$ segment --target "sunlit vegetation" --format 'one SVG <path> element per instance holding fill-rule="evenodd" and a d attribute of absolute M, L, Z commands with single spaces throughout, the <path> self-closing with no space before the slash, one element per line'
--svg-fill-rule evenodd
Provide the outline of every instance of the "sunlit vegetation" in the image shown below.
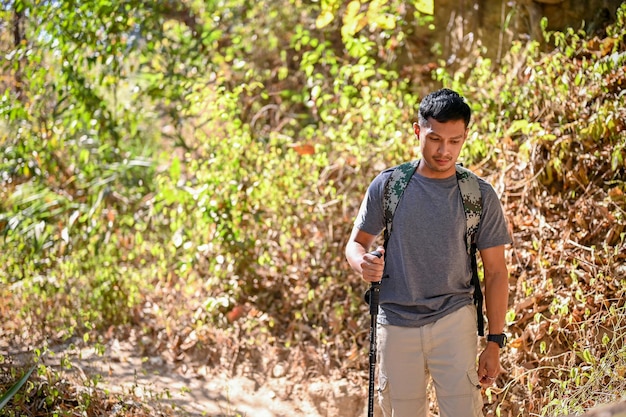
<path fill-rule="evenodd" d="M 381 168 L 416 157 L 410 126 L 424 87 L 447 86 L 462 91 L 474 108 L 474 121 L 462 161 L 494 184 L 502 199 L 515 241 L 508 253 L 511 289 L 508 329 L 510 342 L 497 388 L 487 389 L 485 410 L 500 415 L 555 415 L 579 412 L 626 395 L 625 299 L 626 275 L 626 5 L 601 38 L 574 30 L 544 33 L 546 44 L 516 42 L 499 64 L 477 54 L 473 62 L 448 68 L 443 59 L 419 79 L 407 76 L 395 64 L 414 25 L 430 25 L 429 1 L 316 2 L 284 1 L 104 1 L 4 2 L 0 9 L 0 116 L 0 229 L 2 236 L 0 254 L 0 353 L 0 397 L 36 362 L 38 369 L 0 415 L 74 415 L 71 410 L 133 416 L 172 412 L 111 396 L 99 389 L 99 376 L 85 376 L 78 388 L 60 375 L 72 362 L 50 365 L 48 348 L 64 344 L 105 349 L 110 340 L 126 338 L 132 330 L 145 340 L 144 354 L 239 372 L 249 363 L 265 373 L 269 352 L 288 361 L 294 373 L 366 379 L 369 318 L 361 296 L 365 288 L 343 259 L 343 248 L 365 187 Z"/>

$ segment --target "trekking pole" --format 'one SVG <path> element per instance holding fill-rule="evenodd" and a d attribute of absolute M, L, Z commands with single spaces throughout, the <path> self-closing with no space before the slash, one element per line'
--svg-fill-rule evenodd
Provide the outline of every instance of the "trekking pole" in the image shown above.
<path fill-rule="evenodd" d="M 369 305 L 369 310 L 371 318 L 370 325 L 370 337 L 369 360 L 369 385 L 368 408 L 368 417 L 373 417 L 374 413 L 375 378 L 375 371 L 377 351 L 376 340 L 376 330 L 379 301 L 379 296 L 381 281 L 377 282 L 372 282 L 368 291 L 366 294 L 366 300 Z M 370 253 L 380 258 L 382 255 L 378 250 Z"/>

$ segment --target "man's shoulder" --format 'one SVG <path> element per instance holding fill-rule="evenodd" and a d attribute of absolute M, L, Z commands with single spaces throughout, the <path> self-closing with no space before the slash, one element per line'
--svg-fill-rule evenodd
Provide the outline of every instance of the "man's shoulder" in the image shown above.
<path fill-rule="evenodd" d="M 483 193 L 486 191 L 494 191 L 493 186 L 490 181 L 479 175 L 475 172 L 461 165 L 457 165 L 457 171 L 461 170 L 467 173 L 468 178 L 472 177 L 477 181 L 481 191 Z"/>

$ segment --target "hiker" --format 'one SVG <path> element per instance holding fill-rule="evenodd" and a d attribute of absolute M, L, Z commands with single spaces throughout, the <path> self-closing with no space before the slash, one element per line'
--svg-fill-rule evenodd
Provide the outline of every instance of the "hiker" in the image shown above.
<path fill-rule="evenodd" d="M 468 134 L 471 111 L 464 98 L 451 89 L 442 89 L 425 96 L 419 105 L 418 122 L 412 126 L 420 147 L 421 159 L 415 162 L 414 173 L 409 174 L 400 199 L 397 185 L 386 188 L 394 169 L 386 169 L 372 181 L 363 200 L 345 251 L 349 265 L 367 282 L 380 282 L 379 305 L 377 320 L 378 400 L 385 417 L 426 417 L 429 408 L 427 391 L 428 381 L 432 378 L 441 417 L 483 417 L 481 387 L 493 384 L 500 371 L 500 350 L 507 342 L 503 332 L 508 301 L 508 272 L 505 260 L 505 245 L 512 243 L 499 198 L 490 184 L 472 174 L 481 198 L 478 227 L 472 235 L 483 264 L 486 312 L 489 334 L 477 365 L 477 325 L 477 317 L 483 317 L 473 301 L 475 287 L 472 283 L 472 264 L 466 241 L 468 219 L 467 206 L 471 204 L 463 199 L 456 170 L 465 170 L 455 164 Z M 372 247 L 379 235 L 387 226 L 385 198 L 399 200 L 392 217 L 393 227 L 385 232 L 384 246 Z"/>

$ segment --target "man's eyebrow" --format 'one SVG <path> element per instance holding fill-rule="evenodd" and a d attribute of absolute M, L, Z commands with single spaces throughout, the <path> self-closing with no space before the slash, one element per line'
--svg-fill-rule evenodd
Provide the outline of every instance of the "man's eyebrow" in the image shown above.
<path fill-rule="evenodd" d="M 441 135 L 435 132 L 432 131 L 426 134 L 427 138 L 429 136 L 435 136 L 440 138 L 444 138 Z M 453 140 L 461 139 L 463 138 L 463 134 L 461 134 L 456 136 L 448 138 L 448 139 Z"/>

